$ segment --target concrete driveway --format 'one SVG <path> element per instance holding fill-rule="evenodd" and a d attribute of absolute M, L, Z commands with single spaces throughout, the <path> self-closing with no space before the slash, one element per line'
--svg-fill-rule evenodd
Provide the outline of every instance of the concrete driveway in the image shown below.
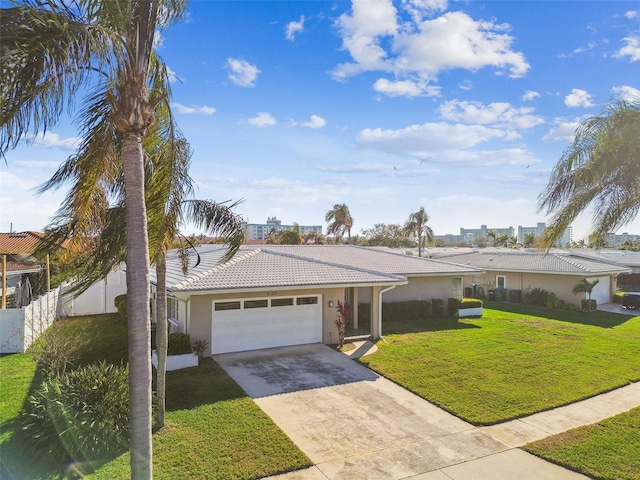
<path fill-rule="evenodd" d="M 567 479 L 586 478 L 511 448 L 486 432 L 467 423 L 376 374 L 346 356 L 324 345 L 310 345 L 217 355 L 213 357 L 316 465 L 312 468 L 279 476 L 284 479 L 399 479 L 412 477 L 423 480 L 488 478 L 493 479 Z M 532 461 L 538 467 L 530 478 L 526 474 Z M 498 460 L 505 475 L 500 476 L 492 459 Z M 477 476 L 483 469 L 490 476 Z M 444 474 L 446 467 L 454 470 Z"/>

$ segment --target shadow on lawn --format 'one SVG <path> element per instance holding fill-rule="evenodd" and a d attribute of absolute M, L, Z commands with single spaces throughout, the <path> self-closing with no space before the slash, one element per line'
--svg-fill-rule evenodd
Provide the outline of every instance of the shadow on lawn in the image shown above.
<path fill-rule="evenodd" d="M 221 401 L 245 397 L 246 394 L 211 357 L 207 357 L 199 359 L 199 366 L 167 373 L 166 379 L 167 389 L 166 410 L 170 411 L 188 409 Z"/>
<path fill-rule="evenodd" d="M 464 321 L 459 321 L 457 317 L 440 317 L 438 318 L 432 318 L 421 320 L 407 320 L 385 319 L 383 323 L 383 335 L 412 333 L 441 331 L 446 330 L 457 330 L 475 328 L 482 328 L 481 326 L 468 323 L 464 323 Z"/>
<path fill-rule="evenodd" d="M 518 303 L 494 302 L 484 301 L 484 307 L 489 309 L 540 317 L 548 319 L 585 325 L 595 326 L 603 328 L 613 328 L 621 325 L 635 317 L 602 311 L 596 311 L 589 313 L 563 310 L 544 307 L 540 307 Z"/>

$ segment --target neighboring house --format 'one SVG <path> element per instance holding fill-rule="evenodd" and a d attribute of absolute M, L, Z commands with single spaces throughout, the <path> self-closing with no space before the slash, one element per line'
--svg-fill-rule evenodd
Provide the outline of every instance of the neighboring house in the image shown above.
<path fill-rule="evenodd" d="M 570 303 L 579 304 L 581 299 L 587 298 L 586 294 L 574 295 L 572 291 L 575 285 L 584 278 L 590 281 L 599 280 L 590 297 L 600 304 L 612 303 L 612 295 L 616 292 L 616 281 L 617 275 L 630 272 L 630 268 L 616 265 L 605 261 L 574 256 L 568 251 L 554 252 L 548 254 L 509 249 L 495 250 L 480 250 L 455 254 L 449 248 L 449 253 L 437 258 L 450 262 L 476 267 L 486 272 L 473 277 L 473 283 L 482 287 L 486 295 L 490 290 L 501 289 L 517 292 L 521 296 L 535 288 L 539 288 L 555 294 L 558 298 Z M 433 255 L 437 255 L 436 248 L 428 252 Z"/>
<path fill-rule="evenodd" d="M 19 285 L 34 284 L 37 277 L 42 270 L 42 264 L 30 255 L 35 252 L 38 245 L 44 236 L 41 232 L 12 232 L 10 233 L 0 233 L 0 254 L 2 258 L 2 283 L 0 286 L 0 291 L 2 295 L 2 302 L 3 308 L 9 308 L 21 306 L 23 302 L 15 298 L 16 289 Z M 2 290 L 2 285 L 6 285 L 6 290 Z"/>
<path fill-rule="evenodd" d="M 640 252 L 636 252 L 627 250 L 603 249 L 599 250 L 589 249 L 575 249 L 569 251 L 571 255 L 608 262 L 623 267 L 628 267 L 631 269 L 631 273 L 640 273 Z"/>
<path fill-rule="evenodd" d="M 353 325 L 358 328 L 358 304 L 369 304 L 371 320 L 368 333 L 374 338 L 380 338 L 382 330 L 382 302 L 461 298 L 465 284 L 471 284 L 472 276 L 482 274 L 482 270 L 472 267 L 351 245 L 327 245 L 307 246 L 266 245 L 243 247 L 229 263 L 219 265 L 223 251 L 221 247 L 208 246 L 199 248 L 201 263 L 183 275 L 180 259 L 170 254 L 167 263 L 168 316 L 177 320 L 177 330 L 188 333 L 192 340 L 207 340 L 212 354 L 318 342 L 333 344 L 338 343 L 338 332 L 335 325 L 337 301 L 345 302 L 353 307 Z M 155 273 L 152 269 L 152 281 L 155 285 Z"/>

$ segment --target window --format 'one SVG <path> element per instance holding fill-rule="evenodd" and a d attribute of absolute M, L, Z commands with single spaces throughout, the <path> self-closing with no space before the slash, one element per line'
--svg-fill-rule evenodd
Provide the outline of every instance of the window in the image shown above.
<path fill-rule="evenodd" d="M 293 305 L 293 298 L 274 298 L 272 299 L 271 300 L 271 305 L 272 307 L 291 306 Z"/>
<path fill-rule="evenodd" d="M 496 288 L 498 288 L 502 289 L 506 288 L 506 276 L 502 275 L 497 275 L 496 278 Z"/>
<path fill-rule="evenodd" d="M 214 307 L 215 311 L 237 310 L 241 309 L 240 308 L 240 301 L 232 301 L 228 302 L 216 302 Z"/>
<path fill-rule="evenodd" d="M 268 306 L 268 300 L 266 299 L 261 299 L 257 300 L 245 300 L 244 303 L 244 308 L 247 309 L 260 308 L 264 308 Z"/>
<path fill-rule="evenodd" d="M 167 300 L 167 317 L 169 318 L 178 319 L 178 301 L 176 298 L 168 297 Z"/>
<path fill-rule="evenodd" d="M 318 304 L 318 297 L 313 296 L 315 297 L 301 297 L 297 298 L 297 305 L 309 305 Z"/>

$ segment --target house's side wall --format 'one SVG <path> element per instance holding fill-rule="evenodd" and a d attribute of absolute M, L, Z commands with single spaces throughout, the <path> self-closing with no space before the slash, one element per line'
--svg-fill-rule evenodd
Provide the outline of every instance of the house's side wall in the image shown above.
<path fill-rule="evenodd" d="M 212 305 L 214 300 L 228 300 L 247 298 L 270 298 L 290 296 L 320 295 L 322 304 L 322 341 L 326 344 L 333 344 L 338 342 L 338 332 L 335 324 L 338 300 L 344 301 L 344 288 L 327 288 L 321 289 L 275 291 L 257 291 L 249 293 L 223 294 L 193 295 L 190 300 L 190 308 L 188 326 L 188 333 L 192 340 L 204 339 L 210 342 L 212 330 Z M 206 354 L 211 355 L 209 344 Z M 333 302 L 334 307 L 329 307 L 329 301 Z"/>
<path fill-rule="evenodd" d="M 450 276 L 426 277 L 408 277 L 408 284 L 399 286 L 392 290 L 383 294 L 383 302 L 399 302 L 415 300 L 426 300 L 441 299 L 445 301 L 454 295 L 454 288 L 453 284 L 454 278 L 458 279 L 462 278 L 462 284 L 471 283 L 471 276 L 452 275 Z"/>
<path fill-rule="evenodd" d="M 560 299 L 566 302 L 576 304 L 580 304 L 581 299 L 586 298 L 584 295 L 574 295 L 572 290 L 577 283 L 584 278 L 586 278 L 591 281 L 597 278 L 602 282 L 606 282 L 609 292 L 615 291 L 615 277 L 604 275 L 595 275 L 587 276 L 514 272 L 492 271 L 488 271 L 485 275 L 474 277 L 473 281 L 480 284 L 483 288 L 485 295 L 488 295 L 488 291 L 495 288 L 497 281 L 496 276 L 506 276 L 506 290 L 521 290 L 523 296 L 530 291 L 536 288 L 542 289 L 554 294 Z M 471 285 L 470 279 L 465 279 L 464 286 L 466 287 Z"/>

